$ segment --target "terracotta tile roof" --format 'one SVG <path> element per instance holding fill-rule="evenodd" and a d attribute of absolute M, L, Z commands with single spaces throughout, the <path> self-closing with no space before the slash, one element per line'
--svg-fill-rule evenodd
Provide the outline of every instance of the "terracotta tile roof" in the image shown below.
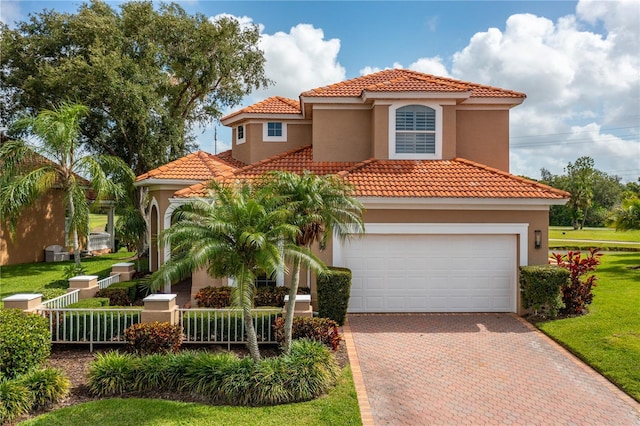
<path fill-rule="evenodd" d="M 250 114 L 300 114 L 301 112 L 299 101 L 279 96 L 274 96 L 234 112 L 222 118 L 221 120 L 225 120 L 232 117 L 245 113 Z"/>
<path fill-rule="evenodd" d="M 312 147 L 306 146 L 271 157 L 238 170 L 233 174 L 219 178 L 229 180 L 252 180 L 266 172 L 277 170 L 284 170 L 299 173 L 305 170 L 318 174 L 338 174 L 356 187 L 356 196 L 369 197 L 457 198 L 520 199 L 534 198 L 539 199 L 563 199 L 569 197 L 568 193 L 476 163 L 464 159 L 442 160 L 382 160 L 370 159 L 359 163 L 349 162 L 312 162 Z M 207 196 L 207 182 L 202 182 L 176 192 L 174 195 L 181 197 Z"/>
<path fill-rule="evenodd" d="M 566 192 L 464 159 L 457 158 L 452 160 L 368 160 L 338 174 L 354 185 L 358 196 L 369 197 L 406 197 L 429 198 L 507 198 L 524 199 L 528 198 L 563 199 L 570 196 Z"/>
<path fill-rule="evenodd" d="M 231 156 L 231 150 L 216 155 L 210 154 L 203 151 L 197 151 L 139 176 L 136 179 L 137 182 L 148 179 L 187 180 L 206 180 L 221 176 L 233 174 L 239 168 L 246 165 Z"/>
<path fill-rule="evenodd" d="M 448 78 L 441 77 L 404 69 L 390 69 L 303 92 L 300 96 L 307 97 L 360 97 L 365 91 L 374 92 L 471 92 L 471 97 L 481 97 L 485 98 L 496 97 L 526 98 L 525 94 L 509 90 Z"/>

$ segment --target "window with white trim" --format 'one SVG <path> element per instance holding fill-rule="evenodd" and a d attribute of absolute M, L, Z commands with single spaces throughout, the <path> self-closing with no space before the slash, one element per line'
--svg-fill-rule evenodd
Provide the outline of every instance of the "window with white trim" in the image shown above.
<path fill-rule="evenodd" d="M 244 125 L 239 125 L 237 128 L 237 135 L 236 142 L 237 144 L 241 144 L 245 142 L 245 130 Z"/>
<path fill-rule="evenodd" d="M 442 154 L 442 108 L 438 105 L 412 104 L 391 105 L 389 112 L 389 158 L 396 159 L 440 159 Z"/>
<path fill-rule="evenodd" d="M 287 124 L 282 122 L 267 122 L 263 124 L 263 141 L 268 142 L 285 142 L 287 139 Z"/>

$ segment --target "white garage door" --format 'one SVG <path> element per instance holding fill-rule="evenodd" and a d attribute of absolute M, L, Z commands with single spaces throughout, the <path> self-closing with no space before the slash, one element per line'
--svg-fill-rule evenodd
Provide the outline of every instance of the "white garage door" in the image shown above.
<path fill-rule="evenodd" d="M 351 269 L 353 274 L 349 312 L 515 312 L 516 282 L 516 235 L 369 235 L 344 243 L 342 250 L 342 259 L 346 267 Z"/>

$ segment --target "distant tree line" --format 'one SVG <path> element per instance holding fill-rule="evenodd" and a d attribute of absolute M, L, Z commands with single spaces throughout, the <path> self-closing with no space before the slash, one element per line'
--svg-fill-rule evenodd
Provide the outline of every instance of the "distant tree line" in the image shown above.
<path fill-rule="evenodd" d="M 596 227 L 613 226 L 622 229 L 617 222 L 629 207 L 635 205 L 640 197 L 640 178 L 635 182 L 621 183 L 621 178 L 615 175 L 610 175 L 595 168 L 593 158 L 585 156 L 579 158 L 573 163 L 569 162 L 563 175 L 554 175 L 546 169 L 541 169 L 541 182 L 554 187 L 571 193 L 571 198 L 565 206 L 550 206 L 550 226 L 571 226 L 575 229 L 581 229 L 585 227 Z M 636 214 L 633 207 L 631 211 L 632 216 Z M 629 229 L 637 227 L 632 225 Z"/>

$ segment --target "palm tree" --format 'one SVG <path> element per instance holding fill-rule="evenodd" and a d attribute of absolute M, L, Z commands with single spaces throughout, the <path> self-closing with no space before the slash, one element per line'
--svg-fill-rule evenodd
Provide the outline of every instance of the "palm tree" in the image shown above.
<path fill-rule="evenodd" d="M 23 117 L 14 123 L 11 131 L 20 134 L 32 134 L 40 143 L 31 144 L 21 140 L 11 140 L 3 143 L 0 147 L 0 161 L 2 168 L 0 195 L 0 215 L 9 222 L 11 228 L 15 233 L 15 225 L 21 211 L 54 188 L 61 188 L 64 194 L 73 242 L 74 256 L 76 265 L 80 266 L 79 237 L 86 236 L 88 229 L 89 205 L 85 192 L 91 187 L 98 199 L 108 195 L 117 198 L 121 196 L 123 191 L 109 179 L 107 170 L 121 170 L 125 173 L 132 173 L 125 163 L 117 157 L 82 155 L 80 141 L 80 120 L 89 113 L 88 107 L 78 104 L 64 103 L 51 110 L 43 110 L 38 115 Z M 90 183 L 80 176 L 86 176 L 92 178 Z M 37 160 L 35 153 L 45 159 L 41 161 Z"/>
<path fill-rule="evenodd" d="M 264 184 L 267 191 L 279 197 L 279 201 L 293 213 L 290 217 L 291 223 L 299 230 L 294 241 L 297 246 L 309 250 L 314 242 L 319 242 L 321 250 L 326 244 L 327 240 L 334 235 L 342 239 L 346 238 L 354 234 L 360 234 L 364 232 L 364 225 L 362 217 L 363 206 L 353 195 L 353 189 L 347 182 L 335 175 L 319 176 L 306 171 L 300 175 L 289 172 L 275 172 L 267 176 Z M 300 279 L 301 258 L 293 259 L 292 278 L 286 310 L 285 323 L 285 338 L 283 349 L 286 354 L 290 351 L 295 302 Z"/>
<path fill-rule="evenodd" d="M 235 282 L 232 292 L 232 305 L 242 310 L 248 340 L 247 344 L 252 358 L 256 361 L 260 359 L 256 333 L 253 325 L 251 309 L 253 308 L 256 276 L 265 273 L 270 276 L 284 270 L 284 257 L 303 258 L 306 262 L 317 263 L 314 258 L 292 244 L 282 244 L 283 238 L 290 242 L 297 233 L 297 228 L 288 223 L 291 212 L 275 202 L 275 198 L 249 185 L 228 185 L 212 182 L 210 198 L 199 198 L 180 206 L 174 213 L 174 224 L 160 235 L 163 244 L 170 244 L 172 256 L 150 278 L 149 287 L 156 289 L 168 282 L 176 282 L 187 277 L 195 271 L 204 267 L 212 277 L 233 277 Z"/>
<path fill-rule="evenodd" d="M 640 229 L 640 198 L 635 197 L 624 199 L 621 207 L 615 210 L 610 221 L 610 222 L 617 230 L 622 231 Z"/>

